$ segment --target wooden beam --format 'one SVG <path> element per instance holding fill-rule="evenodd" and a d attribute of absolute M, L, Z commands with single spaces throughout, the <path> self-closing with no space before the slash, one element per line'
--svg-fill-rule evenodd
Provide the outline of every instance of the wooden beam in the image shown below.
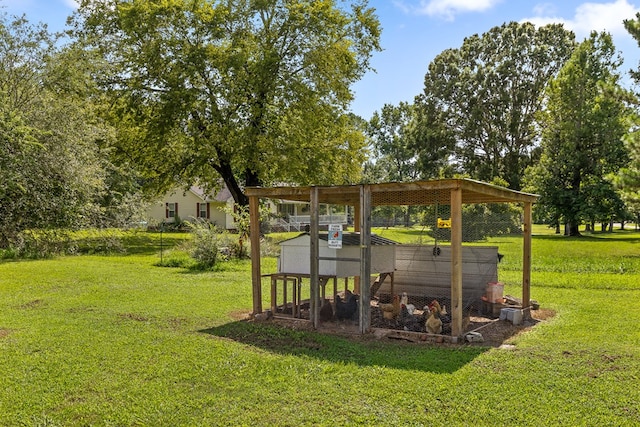
<path fill-rule="evenodd" d="M 359 327 L 360 333 L 364 334 L 370 331 L 371 327 L 370 287 L 369 285 L 371 273 L 371 189 L 370 185 L 362 185 L 360 192 L 360 215 L 359 219 L 360 227 L 360 243 L 361 247 L 360 256 L 360 275 L 361 281 L 359 303 Z"/>
<path fill-rule="evenodd" d="M 372 201 L 376 205 L 398 205 L 399 203 L 409 205 L 422 205 L 434 203 L 436 198 L 438 203 L 448 204 L 449 192 L 453 189 L 462 188 L 462 203 L 466 204 L 475 203 L 510 203 L 519 202 L 524 203 L 536 201 L 537 195 L 512 190 L 483 182 L 467 179 L 442 179 L 439 180 L 371 184 Z M 310 202 L 310 187 L 274 187 L 270 188 L 250 187 L 246 189 L 247 196 L 256 196 L 264 198 L 274 198 L 295 201 Z M 345 186 L 334 186 L 316 187 L 319 192 L 318 199 L 320 203 L 342 204 L 356 206 L 359 202 L 359 185 L 347 185 Z M 438 195 L 435 199 L 434 194 Z"/>
<path fill-rule="evenodd" d="M 360 204 L 360 198 L 354 206 L 354 232 L 358 233 L 361 229 L 361 212 L 362 212 Z M 361 291 L 360 290 L 361 287 L 360 276 L 354 276 L 354 293 L 360 295 Z"/>
<path fill-rule="evenodd" d="M 311 187 L 310 192 L 310 319 L 314 328 L 318 328 L 319 324 L 319 313 L 321 304 L 320 297 L 319 258 L 319 212 L 318 187 Z"/>
<path fill-rule="evenodd" d="M 451 288 L 452 332 L 452 337 L 460 337 L 463 333 L 462 328 L 463 304 L 462 281 L 462 188 L 455 188 L 451 190 Z"/>
<path fill-rule="evenodd" d="M 259 202 L 259 198 L 251 195 L 249 199 L 250 227 L 251 257 L 252 273 L 253 303 L 253 313 L 257 314 L 262 312 L 262 296 L 261 273 L 260 244 L 260 225 Z"/>
<path fill-rule="evenodd" d="M 523 310 L 530 306 L 530 289 L 531 267 L 531 256 L 532 234 L 532 203 L 524 203 L 523 234 L 524 234 L 523 243 L 523 265 L 522 296 L 522 302 Z M 525 313 L 529 313 L 529 311 L 525 309 Z"/>

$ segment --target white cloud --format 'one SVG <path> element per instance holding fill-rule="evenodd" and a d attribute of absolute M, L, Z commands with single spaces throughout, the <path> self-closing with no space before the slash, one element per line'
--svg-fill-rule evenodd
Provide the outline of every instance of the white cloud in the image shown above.
<path fill-rule="evenodd" d="M 457 14 L 471 12 L 481 12 L 490 9 L 503 0 L 420 0 L 418 5 L 409 4 L 402 0 L 395 0 L 393 3 L 407 13 L 412 13 L 439 17 L 452 22 Z"/>
<path fill-rule="evenodd" d="M 623 25 L 623 19 L 633 19 L 636 13 L 640 12 L 640 8 L 629 3 L 628 0 L 617 0 L 613 2 L 603 3 L 594 3 L 588 2 L 582 4 L 575 9 L 575 13 L 573 17 L 568 19 L 555 16 L 554 8 L 547 4 L 543 4 L 539 5 L 534 8 L 534 17 L 523 19 L 522 21 L 528 21 L 538 25 L 545 25 L 551 23 L 562 23 L 566 28 L 575 32 L 578 39 L 588 37 L 591 31 L 606 31 L 614 35 L 628 35 Z"/>
<path fill-rule="evenodd" d="M 66 6 L 73 9 L 77 9 L 79 5 L 79 0 L 65 0 L 62 2 L 64 2 Z"/>
<path fill-rule="evenodd" d="M 557 8 L 554 4 L 550 3 L 542 3 L 535 6 L 534 5 L 533 11 L 536 17 L 537 16 L 553 16 L 556 12 Z"/>

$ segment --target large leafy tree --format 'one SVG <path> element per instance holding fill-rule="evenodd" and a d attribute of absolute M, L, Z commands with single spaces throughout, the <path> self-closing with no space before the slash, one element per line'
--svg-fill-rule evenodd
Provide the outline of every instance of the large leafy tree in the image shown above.
<path fill-rule="evenodd" d="M 97 80 L 113 100 L 112 118 L 120 127 L 118 148 L 122 157 L 143 167 L 150 182 L 160 189 L 180 182 L 215 186 L 221 176 L 238 204 L 248 203 L 242 188 L 284 181 L 294 183 L 343 183 L 358 179 L 364 155 L 364 137 L 346 111 L 352 98 L 350 86 L 368 70 L 370 54 L 379 47 L 379 22 L 365 0 L 337 4 L 335 0 L 83 0 L 73 20 L 78 39 L 101 58 L 107 66 Z"/>
<path fill-rule="evenodd" d="M 630 155 L 630 162 L 627 167 L 621 169 L 617 175 L 613 177 L 613 182 L 619 190 L 628 210 L 635 216 L 637 225 L 640 224 L 640 131 L 637 126 L 638 121 L 636 117 L 636 126 L 630 134 L 624 139 L 627 146 L 627 151 Z M 624 25 L 627 30 L 640 45 L 640 13 L 637 13 L 635 19 L 629 19 L 624 21 Z M 640 70 L 634 70 L 630 72 L 636 82 L 640 82 Z"/>
<path fill-rule="evenodd" d="M 113 225 L 116 219 L 129 220 L 131 210 L 124 208 L 123 200 L 135 190 L 135 183 L 129 172 L 114 167 L 108 160 L 108 154 L 104 150 L 112 136 L 109 127 L 99 120 L 96 113 L 100 101 L 95 96 L 82 53 L 71 49 L 57 47 L 58 36 L 49 33 L 43 25 L 29 23 L 25 17 L 8 17 L 3 14 L 0 23 L 0 171 L 0 247 L 4 248 L 12 245 L 25 229 L 79 228 L 85 226 Z"/>
<path fill-rule="evenodd" d="M 535 124 L 535 115 L 541 108 L 541 95 L 550 79 L 554 76 L 570 55 L 575 46 L 573 33 L 556 24 L 536 28 L 533 24 L 512 22 L 492 29 L 486 33 L 466 38 L 460 48 L 445 50 L 432 61 L 425 76 L 424 93 L 415 99 L 420 118 L 419 127 L 431 131 L 431 139 L 438 138 L 442 141 L 441 147 L 449 146 L 447 141 L 455 141 L 458 169 L 474 178 L 490 181 L 497 176 L 504 179 L 512 189 L 520 189 L 522 176 L 526 167 L 532 163 L 532 152 L 538 140 L 538 134 Z"/>
<path fill-rule="evenodd" d="M 367 132 L 371 140 L 377 167 L 381 168 L 384 174 L 380 177 L 384 181 L 395 181 L 400 182 L 414 180 L 420 176 L 415 152 L 411 147 L 411 125 L 414 117 L 412 104 L 401 102 L 396 106 L 389 104 L 385 104 L 380 112 L 375 112 L 368 123 Z"/>
<path fill-rule="evenodd" d="M 622 140 L 628 128 L 630 94 L 619 86 L 620 75 L 616 72 L 622 61 L 616 56 L 611 37 L 608 33 L 592 33 L 590 37 L 581 43 L 545 92 L 545 110 L 540 116 L 542 131 L 542 153 L 540 162 L 530 171 L 535 190 L 541 194 L 540 205 L 548 210 L 553 221 L 566 224 L 566 234 L 579 235 L 578 225 L 583 221 L 614 214 L 619 209 L 618 196 L 605 178 L 608 174 L 616 172 L 627 163 L 628 159 Z"/>
<path fill-rule="evenodd" d="M 621 199 L 624 203 L 627 210 L 635 219 L 636 227 L 640 226 L 640 130 L 636 128 L 626 136 L 624 140 L 626 148 L 626 152 L 629 153 L 630 159 L 629 164 L 622 168 L 617 173 L 609 175 L 609 179 L 618 191 Z"/>

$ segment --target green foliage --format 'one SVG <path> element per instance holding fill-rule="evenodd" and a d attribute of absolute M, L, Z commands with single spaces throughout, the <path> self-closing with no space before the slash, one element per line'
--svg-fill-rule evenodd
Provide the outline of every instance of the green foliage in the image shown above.
<path fill-rule="evenodd" d="M 460 48 L 445 50 L 432 61 L 425 76 L 424 93 L 415 99 L 418 116 L 416 145 L 424 144 L 421 154 L 428 165 L 442 158 L 456 146 L 456 159 L 462 172 L 476 179 L 490 181 L 495 177 L 500 177 L 507 181 L 509 188 L 519 190 L 524 169 L 533 162 L 532 153 L 536 142 L 535 113 L 542 108 L 541 96 L 550 78 L 555 75 L 574 49 L 574 35 L 559 24 L 548 25 L 537 28 L 532 24 L 511 22 L 491 29 L 484 34 L 467 37 Z M 439 153 L 434 159 L 429 156 Z"/>
<path fill-rule="evenodd" d="M 522 234 L 522 225 L 520 219 L 522 209 L 505 204 L 473 204 L 463 206 L 462 215 L 462 241 L 467 242 L 481 241 L 491 237 L 505 235 Z M 437 228 L 438 218 L 447 219 L 451 218 L 449 205 L 436 207 L 426 207 L 420 214 L 420 224 L 427 227 L 426 234 L 439 241 L 450 241 L 452 236 L 449 228 Z"/>
<path fill-rule="evenodd" d="M 97 54 L 104 65 L 103 74 L 96 75 L 105 95 L 113 100 L 113 108 L 106 115 L 118 129 L 118 152 L 145 170 L 148 184 L 161 188 L 173 185 L 177 177 L 214 185 L 221 176 L 237 203 L 247 205 L 244 187 L 280 182 L 328 184 L 357 181 L 364 156 L 364 139 L 346 110 L 352 99 L 350 87 L 370 68 L 369 59 L 373 51 L 379 50 L 380 24 L 366 0 L 337 5 L 332 1 L 266 1 L 216 2 L 197 0 L 110 2 L 108 7 L 100 0 L 84 0 L 74 16 L 75 34 L 86 50 Z"/>
<path fill-rule="evenodd" d="M 621 204 L 613 188 L 605 178 L 608 174 L 616 172 L 629 161 L 621 138 L 627 131 L 629 111 L 628 103 L 634 99 L 619 86 L 619 77 L 617 70 L 621 60 L 615 56 L 615 50 L 610 35 L 592 33 L 591 37 L 582 43 L 545 92 L 547 108 L 540 116 L 542 131 L 542 153 L 540 161 L 529 173 L 529 181 L 533 190 L 541 195 L 540 206 L 548 210 L 553 223 L 562 222 L 569 225 L 569 234 L 576 236 L 580 222 L 613 217 L 621 212 Z"/>
<path fill-rule="evenodd" d="M 382 172 L 377 182 L 394 182 L 413 181 L 420 177 L 421 172 L 417 166 L 417 161 L 415 153 L 411 146 L 412 141 L 410 136 L 411 124 L 414 119 L 413 105 L 402 102 L 396 106 L 385 104 L 379 113 L 375 112 L 367 127 L 367 132 L 373 143 L 373 147 L 375 151 L 376 166 Z"/>
<path fill-rule="evenodd" d="M 606 177 L 614 186 L 618 191 L 619 195 L 630 215 L 635 220 L 636 224 L 640 224 L 640 134 L 637 128 L 624 137 L 625 149 L 629 156 L 629 164 L 625 167 L 620 168 L 619 172 L 610 174 Z"/>
<path fill-rule="evenodd" d="M 23 17 L 9 21 L 3 14 L 0 19 L 0 158 L 0 249 L 16 245 L 19 233 L 32 229 L 41 230 L 58 228 L 71 229 L 95 226 L 130 225 L 133 215 L 127 214 L 142 204 L 132 200 L 127 206 L 135 187 L 131 172 L 111 168 L 109 153 L 101 146 L 112 137 L 107 127 L 96 119 L 97 99 L 92 96 L 92 86 L 88 83 L 86 62 L 83 54 L 70 48 L 56 49 L 57 37 L 48 33 L 43 25 L 30 25 Z"/>
<path fill-rule="evenodd" d="M 194 222 L 184 222 L 190 230 L 191 239 L 184 243 L 184 248 L 191 257 L 195 261 L 195 265 L 189 265 L 183 259 L 178 256 L 178 260 L 173 262 L 179 265 L 201 270 L 212 269 L 221 261 L 228 261 L 232 259 L 248 259 L 249 244 L 241 234 L 233 234 L 228 231 L 219 229 L 207 221 L 198 220 Z"/>
<path fill-rule="evenodd" d="M 191 248 L 190 254 L 196 261 L 200 265 L 205 268 L 210 268 L 214 267 L 218 259 L 219 247 L 219 238 L 220 232 L 216 228 L 205 221 L 198 221 L 194 223 L 189 223 L 191 230 L 192 238 L 190 242 Z"/>
<path fill-rule="evenodd" d="M 123 231 L 115 229 L 88 229 L 81 231 L 74 231 L 63 229 L 29 229 L 21 232 L 12 240 L 11 244 L 4 254 L 4 258 L 38 259 L 66 255 L 89 254 L 108 254 L 121 253 L 125 251 L 125 240 L 135 235 L 138 231 Z"/>

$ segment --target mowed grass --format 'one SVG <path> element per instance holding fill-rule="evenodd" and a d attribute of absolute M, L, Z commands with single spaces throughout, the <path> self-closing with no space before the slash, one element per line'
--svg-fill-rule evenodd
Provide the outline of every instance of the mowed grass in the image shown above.
<path fill-rule="evenodd" d="M 420 345 L 392 341 L 354 340 L 239 320 L 252 309 L 250 263 L 235 261 L 209 273 L 160 266 L 158 235 L 137 235 L 134 250 L 115 256 L 82 255 L 35 261 L 3 261 L 0 266 L 0 426 L 42 426 L 347 425 L 429 425 L 634 426 L 640 424 L 640 332 L 640 234 L 632 231 L 586 235 L 583 239 L 568 239 L 537 227 L 533 241 L 532 297 L 557 313 L 553 318 L 510 340 L 511 350 L 465 345 Z M 522 238 L 500 237 L 479 244 L 497 245 L 505 256 L 499 267 L 500 280 L 506 283 L 505 293 L 520 295 Z M 378 233 L 404 242 L 421 237 L 421 230 L 381 229 Z M 263 260 L 263 272 L 275 270 L 274 258 Z M 169 247 L 178 244 L 182 236 L 165 234 Z M 264 306 L 268 306 L 266 280 L 263 287 Z"/>

